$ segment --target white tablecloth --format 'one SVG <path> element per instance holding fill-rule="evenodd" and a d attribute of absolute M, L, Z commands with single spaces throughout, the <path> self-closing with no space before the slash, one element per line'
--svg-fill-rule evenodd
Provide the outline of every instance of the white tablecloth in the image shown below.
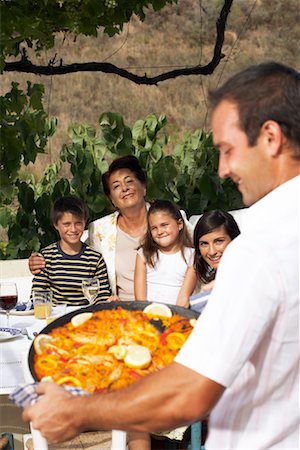
<path fill-rule="evenodd" d="M 33 340 L 30 340 L 25 336 L 21 334 L 12 339 L 4 341 L 0 341 L 0 394 L 8 394 L 19 384 L 25 382 L 22 364 L 22 353 L 28 352 Z M 33 315 L 23 316 L 18 316 L 11 314 L 10 319 L 10 327 L 22 329 L 26 327 L 29 333 L 33 338 L 33 332 L 38 332 L 47 325 L 45 320 L 35 319 Z M 0 327 L 6 327 L 7 325 L 6 315 L 2 313 L 0 315 Z"/>
<path fill-rule="evenodd" d="M 19 335 L 12 339 L 4 341 L 0 341 L 0 394 L 10 394 L 17 385 L 25 382 L 24 375 L 24 371 L 22 365 L 22 359 L 24 359 L 24 352 L 28 353 L 33 340 L 29 340 L 25 335 Z M 18 315 L 10 314 L 10 327 L 21 329 L 25 327 L 28 331 L 30 336 L 33 337 L 33 332 L 40 332 L 46 325 L 46 321 L 41 319 L 35 319 L 34 315 Z M 2 312 L 0 314 L 0 327 L 7 327 L 6 315 Z M 67 312 L 73 311 L 77 307 L 67 307 Z"/>

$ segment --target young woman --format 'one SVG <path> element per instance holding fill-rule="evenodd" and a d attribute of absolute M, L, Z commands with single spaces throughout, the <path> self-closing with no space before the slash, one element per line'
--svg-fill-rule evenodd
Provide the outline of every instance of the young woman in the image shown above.
<path fill-rule="evenodd" d="M 194 244 L 195 250 L 194 267 L 198 278 L 201 284 L 201 291 L 208 291 L 212 289 L 217 269 L 223 254 L 228 244 L 241 233 L 238 226 L 232 215 L 227 212 L 220 210 L 213 210 L 204 213 L 197 223 L 194 230 Z"/>

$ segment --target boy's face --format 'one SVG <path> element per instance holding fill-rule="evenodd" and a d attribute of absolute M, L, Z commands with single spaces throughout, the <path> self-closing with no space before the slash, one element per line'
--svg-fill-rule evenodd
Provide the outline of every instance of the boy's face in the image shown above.
<path fill-rule="evenodd" d="M 78 243 L 84 231 L 85 227 L 85 220 L 69 212 L 65 212 L 55 225 L 55 227 L 59 233 L 61 240 L 71 246 Z"/>

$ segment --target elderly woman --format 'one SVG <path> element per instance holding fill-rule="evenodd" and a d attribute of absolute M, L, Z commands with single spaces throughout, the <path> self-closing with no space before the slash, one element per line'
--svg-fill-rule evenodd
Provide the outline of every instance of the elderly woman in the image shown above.
<path fill-rule="evenodd" d="M 134 300 L 134 271 L 137 248 L 147 229 L 147 211 L 148 205 L 145 199 L 146 191 L 147 177 L 135 156 L 127 155 L 116 159 L 111 163 L 107 172 L 102 175 L 103 190 L 117 210 L 91 223 L 89 227 L 88 244 L 103 255 L 107 267 L 108 275 L 112 292 L 118 296 L 120 300 Z M 35 253 L 29 257 L 29 266 L 32 273 L 37 273 L 45 264 L 43 259 Z M 191 224 L 186 221 L 192 235 L 193 231 Z"/>
<path fill-rule="evenodd" d="M 106 262 L 110 284 L 113 292 L 122 300 L 134 300 L 134 290 L 133 285 L 136 250 L 147 229 L 147 204 L 145 200 L 147 177 L 135 156 L 125 156 L 117 159 L 112 162 L 107 172 L 103 174 L 102 179 L 104 191 L 115 207 L 116 211 L 91 223 L 89 227 L 89 245 L 100 252 L 101 252 Z"/>

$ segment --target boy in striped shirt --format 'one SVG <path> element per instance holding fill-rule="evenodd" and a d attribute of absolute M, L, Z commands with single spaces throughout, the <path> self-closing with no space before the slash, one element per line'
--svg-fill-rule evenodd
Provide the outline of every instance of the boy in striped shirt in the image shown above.
<path fill-rule="evenodd" d="M 34 276 L 32 284 L 32 290 L 39 290 L 50 289 L 52 292 L 53 303 L 58 304 L 63 303 L 74 306 L 79 305 L 87 305 L 88 301 L 83 295 L 81 283 L 83 279 L 90 278 L 98 278 L 100 287 L 99 292 L 94 302 L 97 303 L 107 300 L 111 293 L 105 262 L 101 254 L 90 247 L 81 241 L 82 236 L 88 219 L 88 213 L 85 203 L 79 198 L 71 195 L 62 197 L 55 201 L 51 213 L 52 220 L 53 224 L 60 236 L 60 240 L 44 248 L 40 252 L 45 260 L 45 266 L 38 274 Z"/>

